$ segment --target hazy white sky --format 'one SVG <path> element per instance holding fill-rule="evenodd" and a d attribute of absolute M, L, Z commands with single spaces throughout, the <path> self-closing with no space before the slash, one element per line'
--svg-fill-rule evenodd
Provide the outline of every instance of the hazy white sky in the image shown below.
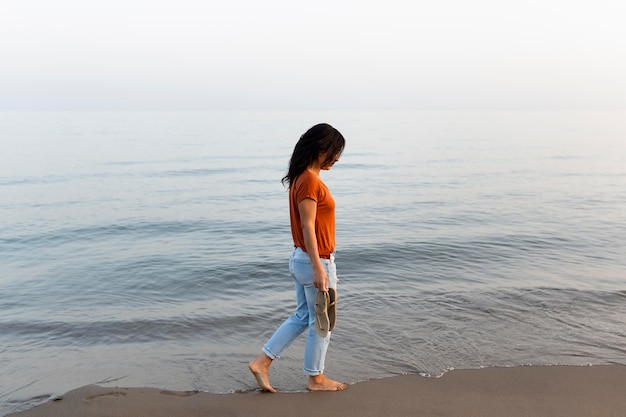
<path fill-rule="evenodd" d="M 343 109 L 448 108 L 626 107 L 626 0 L 422 0 L 321 0 L 305 2 L 290 0 L 5 0 L 0 3 L 0 109 L 60 108 L 235 109 L 288 109 L 331 108 Z"/>

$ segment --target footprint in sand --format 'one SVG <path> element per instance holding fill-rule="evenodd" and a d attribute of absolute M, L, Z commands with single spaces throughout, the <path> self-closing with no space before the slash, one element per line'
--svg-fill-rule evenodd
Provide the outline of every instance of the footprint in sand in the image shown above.
<path fill-rule="evenodd" d="M 161 395 L 166 395 L 180 397 L 187 397 L 195 395 L 199 392 L 195 391 L 173 391 L 165 390 L 160 392 Z"/>
<path fill-rule="evenodd" d="M 126 392 L 120 391 L 112 391 L 110 392 L 100 393 L 85 397 L 84 400 L 90 401 L 98 398 L 107 397 L 124 397 L 127 395 Z"/>

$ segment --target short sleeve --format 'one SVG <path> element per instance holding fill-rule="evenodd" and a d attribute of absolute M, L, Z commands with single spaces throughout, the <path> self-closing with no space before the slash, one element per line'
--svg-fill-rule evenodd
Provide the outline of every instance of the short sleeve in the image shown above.
<path fill-rule="evenodd" d="M 296 182 L 295 187 L 295 201 L 297 205 L 304 200 L 308 198 L 313 200 L 317 203 L 320 199 L 320 188 L 319 181 L 312 175 L 301 175 Z"/>

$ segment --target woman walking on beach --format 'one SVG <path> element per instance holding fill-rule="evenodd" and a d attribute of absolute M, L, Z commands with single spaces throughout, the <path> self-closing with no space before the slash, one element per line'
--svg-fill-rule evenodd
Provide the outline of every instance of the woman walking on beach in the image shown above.
<path fill-rule="evenodd" d="M 304 371 L 308 378 L 307 388 L 312 391 L 340 391 L 346 388 L 345 384 L 327 378 L 323 375 L 325 358 L 330 339 L 328 328 L 320 333 L 326 337 L 321 337 L 316 329 L 316 316 L 315 305 L 319 290 L 327 301 L 329 290 L 336 295 L 337 278 L 334 260 L 335 242 L 335 203 L 328 188 L 319 177 L 321 170 L 329 170 L 338 160 L 345 146 L 345 140 L 339 131 L 327 124 L 319 124 L 312 127 L 301 136 L 294 149 L 287 174 L 281 181 L 289 187 L 289 201 L 291 230 L 294 243 L 294 249 L 289 261 L 289 269 L 296 288 L 296 311 L 276 331 L 263 348 L 258 357 L 249 363 L 249 368 L 255 377 L 259 386 L 263 391 L 276 392 L 275 388 L 270 384 L 268 373 L 271 364 L 302 332 L 307 331 L 304 358 Z"/>

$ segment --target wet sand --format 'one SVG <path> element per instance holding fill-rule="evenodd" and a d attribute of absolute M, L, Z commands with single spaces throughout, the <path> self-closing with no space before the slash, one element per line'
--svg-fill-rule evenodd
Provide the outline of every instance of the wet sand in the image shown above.
<path fill-rule="evenodd" d="M 346 391 L 329 393 L 307 392 L 269 394 L 258 392 L 223 394 L 172 391 L 150 388 L 107 388 L 96 386 L 87 386 L 67 393 L 62 398 L 10 416 L 29 417 L 121 417 L 190 417 L 235 416 L 258 417 L 323 417 L 328 416 L 367 417 L 436 416 L 457 417 L 626 417 L 626 366 L 620 365 L 603 366 L 564 366 L 493 368 L 470 370 L 454 370 L 439 378 L 426 378 L 414 375 L 401 376 L 350 385 Z"/>

